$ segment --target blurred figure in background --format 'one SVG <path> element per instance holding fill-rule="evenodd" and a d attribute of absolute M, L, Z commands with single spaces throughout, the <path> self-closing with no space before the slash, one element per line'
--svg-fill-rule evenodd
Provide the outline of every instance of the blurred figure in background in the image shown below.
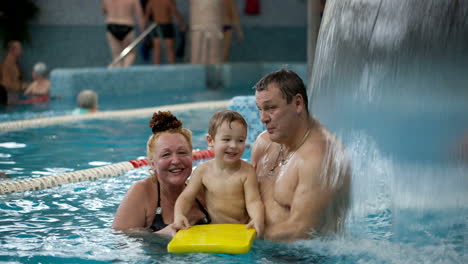
<path fill-rule="evenodd" d="M 152 33 L 153 47 L 153 64 L 160 64 L 161 50 L 161 39 L 165 39 L 165 45 L 168 63 L 171 64 L 175 63 L 175 29 L 172 20 L 174 16 L 182 32 L 186 32 L 186 26 L 182 17 L 178 11 L 174 0 L 149 0 L 146 6 L 145 15 L 145 21 L 149 23 L 150 18 L 157 24 L 157 26 Z"/>
<path fill-rule="evenodd" d="M 45 63 L 41 62 L 34 64 L 32 75 L 33 79 L 33 81 L 28 87 L 24 93 L 24 95 L 29 96 L 49 96 L 50 92 L 50 82 L 47 77 L 47 67 Z"/>
<path fill-rule="evenodd" d="M 223 36 L 224 34 L 223 43 L 223 62 L 229 62 L 230 51 L 232 40 L 232 29 L 234 25 L 237 35 L 237 40 L 242 41 L 244 37 L 243 34 L 242 27 L 241 27 L 238 13 L 235 0 L 224 0 L 223 15 Z"/>
<path fill-rule="evenodd" d="M 94 113 L 98 111 L 98 95 L 92 90 L 84 90 L 79 93 L 79 94 L 77 98 L 77 108 L 73 110 L 72 114 L 74 115 L 90 113 Z"/>
<path fill-rule="evenodd" d="M 22 55 L 22 44 L 18 41 L 9 41 L 7 48 L 7 53 L 3 62 L 0 68 L 0 85 L 4 87 L 8 95 L 8 104 L 14 103 L 18 98 L 21 93 L 22 89 L 21 73 L 19 67 L 19 59 Z"/>
<path fill-rule="evenodd" d="M 124 48 L 128 46 L 131 42 L 135 40 L 134 21 L 134 15 L 136 15 L 141 32 L 145 28 L 143 13 L 139 0 L 103 0 L 102 5 L 102 11 L 107 16 L 106 20 L 107 26 L 107 33 L 106 33 L 111 50 L 113 60 L 117 59 Z M 136 56 L 136 52 L 132 51 L 119 63 L 109 66 L 121 66 L 126 67 L 131 65 L 134 63 Z"/>

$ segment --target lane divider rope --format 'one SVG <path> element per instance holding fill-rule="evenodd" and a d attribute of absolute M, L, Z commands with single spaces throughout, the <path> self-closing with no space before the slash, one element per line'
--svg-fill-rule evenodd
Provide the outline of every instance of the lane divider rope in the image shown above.
<path fill-rule="evenodd" d="M 21 192 L 39 190 L 70 183 L 94 180 L 101 178 L 119 176 L 133 169 L 149 165 L 148 159 L 136 159 L 134 160 L 126 161 L 104 166 L 60 174 L 29 179 L 6 182 L 0 182 L 0 195 L 4 194 Z M 192 153 L 193 160 L 199 160 L 213 158 L 214 156 L 214 152 L 211 148 L 206 150 L 199 150 Z"/>
<path fill-rule="evenodd" d="M 21 130 L 29 128 L 34 128 L 65 123 L 65 122 L 69 122 L 81 120 L 104 119 L 117 119 L 133 117 L 140 118 L 147 116 L 151 116 L 154 112 L 161 111 L 176 111 L 217 108 L 226 108 L 229 104 L 230 100 L 219 101 L 208 101 L 192 103 L 169 105 L 159 106 L 155 107 L 126 110 L 103 111 L 89 114 L 75 115 L 60 116 L 40 118 L 5 122 L 0 122 L 0 132 L 5 132 Z"/>

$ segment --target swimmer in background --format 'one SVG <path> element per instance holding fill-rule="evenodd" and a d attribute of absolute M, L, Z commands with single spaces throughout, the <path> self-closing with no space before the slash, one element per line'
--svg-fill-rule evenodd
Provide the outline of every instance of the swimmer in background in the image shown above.
<path fill-rule="evenodd" d="M 39 62 L 34 65 L 32 74 L 33 80 L 33 81 L 28 87 L 24 93 L 24 95 L 37 97 L 38 96 L 46 96 L 48 97 L 50 93 L 50 82 L 47 77 L 47 67 L 45 63 Z"/>
<path fill-rule="evenodd" d="M 143 13 L 139 0 L 103 0 L 102 5 L 102 10 L 106 16 L 107 31 L 106 35 L 110 46 L 113 60 L 119 57 L 120 53 L 130 44 L 135 40 L 134 21 L 134 15 L 136 15 L 141 33 L 145 28 Z M 131 51 L 121 62 L 111 66 L 121 66 L 126 67 L 132 65 L 136 58 L 136 51 Z"/>
<path fill-rule="evenodd" d="M 229 61 L 230 51 L 232 40 L 232 27 L 234 26 L 236 30 L 238 41 L 242 41 L 244 37 L 243 35 L 242 26 L 241 28 L 238 12 L 236 6 L 236 2 L 233 0 L 224 0 L 223 15 L 223 61 L 228 62 Z"/>
<path fill-rule="evenodd" d="M 73 110 L 72 114 L 75 115 L 91 113 L 94 113 L 98 111 L 98 96 L 94 91 L 90 90 L 84 90 L 79 93 L 79 94 L 77 98 L 77 103 L 78 107 L 77 108 Z"/>
<path fill-rule="evenodd" d="M 174 229 L 187 229 L 190 225 L 186 216 L 200 192 L 204 193 L 207 210 L 213 224 L 247 224 L 246 228 L 255 228 L 258 237 L 262 237 L 264 225 L 264 207 L 260 197 L 256 175 L 254 167 L 246 161 L 241 160 L 245 147 L 245 142 L 247 134 L 247 124 L 241 114 L 231 110 L 223 110 L 214 114 L 210 121 L 207 139 L 208 145 L 214 149 L 215 158 L 199 165 L 193 173 L 187 186 L 177 199 L 174 212 Z"/>
<path fill-rule="evenodd" d="M 174 16 L 181 29 L 184 33 L 186 30 L 186 26 L 182 17 L 178 11 L 174 0 L 149 0 L 146 6 L 145 15 L 145 21 L 149 22 L 150 18 L 158 25 L 152 32 L 153 50 L 153 64 L 160 64 L 161 50 L 161 40 L 164 39 L 165 43 L 167 58 L 169 64 L 173 64 L 176 60 L 175 55 L 175 29 L 172 20 Z"/>

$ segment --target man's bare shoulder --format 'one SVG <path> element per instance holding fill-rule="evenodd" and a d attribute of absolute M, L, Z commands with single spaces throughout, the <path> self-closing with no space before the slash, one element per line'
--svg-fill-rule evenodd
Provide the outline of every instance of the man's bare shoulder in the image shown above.
<path fill-rule="evenodd" d="M 270 144 L 272 142 L 269 136 L 267 131 L 263 131 L 265 132 L 260 133 L 257 138 L 255 142 L 253 147 L 253 151 L 265 151 L 266 149 Z"/>

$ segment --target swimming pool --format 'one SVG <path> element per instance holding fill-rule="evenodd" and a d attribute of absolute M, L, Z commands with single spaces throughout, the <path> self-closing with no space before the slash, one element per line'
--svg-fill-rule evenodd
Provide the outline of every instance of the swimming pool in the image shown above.
<path fill-rule="evenodd" d="M 253 249 L 249 254 L 237 256 L 204 254 L 169 254 L 166 250 L 167 239 L 148 234 L 128 235 L 110 229 L 115 211 L 130 185 L 137 180 L 147 177 L 147 168 L 134 169 L 118 177 L 99 179 L 95 181 L 75 183 L 33 192 L 17 193 L 0 196 L 0 261 L 79 263 L 194 263 L 424 263 L 463 263 L 467 260 L 468 248 L 466 241 L 468 233 L 467 168 L 462 165 L 432 164 L 416 161 L 401 161 L 386 153 L 365 130 L 356 127 L 343 137 L 352 160 L 353 176 L 353 189 L 352 204 L 345 235 L 286 244 L 263 241 L 255 241 Z M 146 118 L 97 121 L 82 121 L 55 126 L 25 130 L 6 134 L 10 148 L 0 147 L 2 166 L 8 166 L 7 172 L 17 179 L 54 174 L 128 160 L 143 156 L 149 131 Z M 194 132 L 194 148 L 206 149 L 205 136 L 208 125 L 208 118 L 216 109 L 176 112 L 186 126 Z M 330 127 L 338 126 L 343 122 L 335 120 L 338 124 L 324 118 Z M 407 123 L 403 120 L 394 126 L 404 127 Z M 41 151 L 46 146 L 47 152 Z"/>

